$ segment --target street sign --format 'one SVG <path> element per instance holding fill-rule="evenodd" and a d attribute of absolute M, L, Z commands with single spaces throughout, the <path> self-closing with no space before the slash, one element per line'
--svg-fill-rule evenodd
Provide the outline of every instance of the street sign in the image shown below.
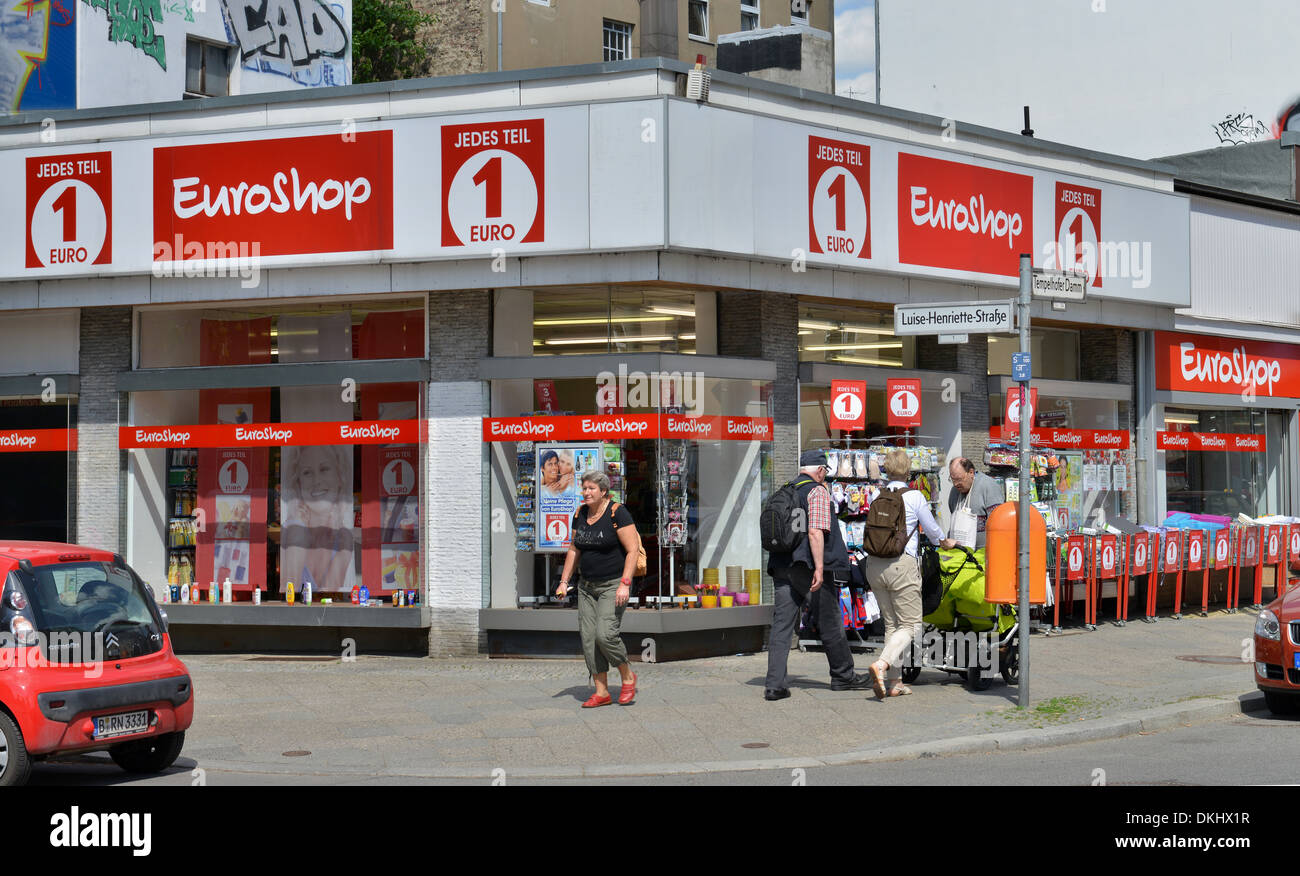
<path fill-rule="evenodd" d="M 1029 381 L 1031 378 L 1031 353 L 1012 352 L 1012 379 L 1017 382 L 1024 381 Z"/>
<path fill-rule="evenodd" d="M 895 335 L 924 335 L 959 332 L 964 333 L 1013 333 L 1015 301 L 1001 301 L 896 305 L 894 310 L 895 320 Z"/>
<path fill-rule="evenodd" d="M 1033 299 L 1047 299 L 1057 301 L 1082 302 L 1085 298 L 1088 278 L 1085 274 L 1038 269 L 1032 271 L 1031 290 Z"/>
<path fill-rule="evenodd" d="M 969 334 L 941 334 L 936 337 L 939 344 L 964 344 L 969 342 Z"/>

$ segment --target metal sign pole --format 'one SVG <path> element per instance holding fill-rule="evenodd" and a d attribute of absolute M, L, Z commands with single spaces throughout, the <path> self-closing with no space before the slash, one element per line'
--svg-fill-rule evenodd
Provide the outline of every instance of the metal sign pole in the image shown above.
<path fill-rule="evenodd" d="M 1018 546 L 1019 556 L 1018 595 L 1018 630 L 1019 638 L 1017 707 L 1023 709 L 1029 706 L 1029 629 L 1030 513 L 1037 513 L 1030 503 L 1030 430 L 1032 426 L 1032 416 L 1026 416 L 1030 399 L 1030 375 L 1026 374 L 1019 384 L 1020 399 L 1019 454 Z M 1019 259 L 1019 297 L 1018 320 L 1020 352 L 1030 353 L 1030 316 L 1032 255 L 1021 253 Z"/>

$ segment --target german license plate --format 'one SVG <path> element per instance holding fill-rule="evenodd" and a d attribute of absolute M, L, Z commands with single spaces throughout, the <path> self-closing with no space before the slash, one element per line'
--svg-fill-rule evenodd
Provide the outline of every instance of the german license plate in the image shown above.
<path fill-rule="evenodd" d="M 1296 669 L 1300 670 L 1300 652 L 1298 652 L 1293 655 L 1294 664 Z"/>
<path fill-rule="evenodd" d="M 94 739 L 101 739 L 137 733 L 146 731 L 149 726 L 149 714 L 146 710 L 95 717 Z"/>

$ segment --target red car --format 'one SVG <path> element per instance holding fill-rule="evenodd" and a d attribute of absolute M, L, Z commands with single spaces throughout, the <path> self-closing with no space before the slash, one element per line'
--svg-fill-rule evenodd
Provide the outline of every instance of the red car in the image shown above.
<path fill-rule="evenodd" d="M 1264 693 L 1268 709 L 1276 715 L 1300 715 L 1300 587 L 1292 586 L 1263 609 L 1257 617 L 1254 636 L 1255 656 L 1255 675 L 1258 688 Z"/>
<path fill-rule="evenodd" d="M 159 772 L 171 765 L 179 755 L 193 714 L 192 684 L 187 669 L 172 651 L 165 618 L 148 588 L 120 556 L 106 551 L 58 543 L 0 541 L 0 744 L 0 785 L 19 785 L 27 780 L 32 761 L 59 754 L 107 750 L 118 765 L 131 772 Z"/>

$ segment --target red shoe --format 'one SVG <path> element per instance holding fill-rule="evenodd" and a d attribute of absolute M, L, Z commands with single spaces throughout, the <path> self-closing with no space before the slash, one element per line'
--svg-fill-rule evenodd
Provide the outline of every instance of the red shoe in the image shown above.
<path fill-rule="evenodd" d="M 637 677 L 635 673 L 631 681 L 622 684 L 618 701 L 620 705 L 626 705 L 632 702 L 636 693 Z"/>
<path fill-rule="evenodd" d="M 612 704 L 612 698 L 608 693 L 602 697 L 594 694 L 582 704 L 582 708 L 592 708 Z"/>

